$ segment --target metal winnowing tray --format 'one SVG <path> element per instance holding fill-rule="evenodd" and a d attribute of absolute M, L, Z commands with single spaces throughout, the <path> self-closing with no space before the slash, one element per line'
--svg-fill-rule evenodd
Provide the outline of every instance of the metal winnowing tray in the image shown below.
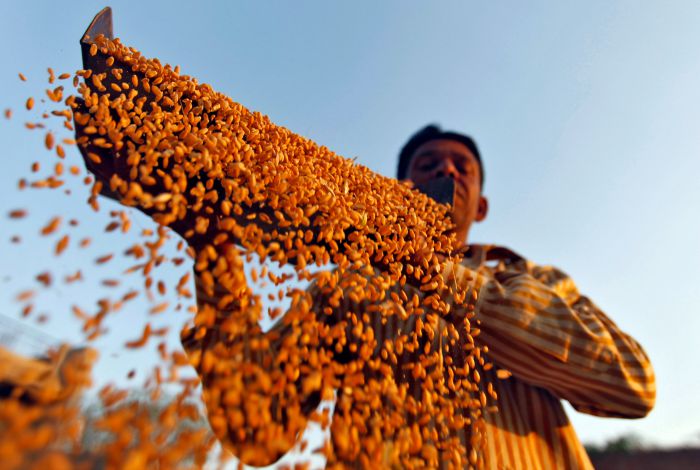
<path fill-rule="evenodd" d="M 110 66 L 106 63 L 108 56 L 100 52 L 91 55 L 90 50 L 95 38 L 101 35 L 109 39 L 114 39 L 112 16 L 112 8 L 106 7 L 95 16 L 80 40 L 84 68 L 98 74 L 106 73 L 109 78 Z M 454 179 L 447 177 L 436 179 L 421 185 L 416 185 L 416 189 L 427 195 L 439 203 L 444 204 L 453 204 L 455 189 Z M 129 70 L 123 70 L 123 80 L 129 80 L 131 76 L 139 73 Z M 110 94 L 110 99 L 118 98 L 118 93 L 108 87 L 105 93 Z M 264 230 L 279 230 L 277 226 L 268 227 L 258 222 Z M 91 86 L 90 80 L 86 80 L 86 85 Z M 295 265 L 293 257 L 288 261 Z M 103 159 L 111 157 L 102 154 Z M 313 226 L 308 229 L 315 230 Z"/>
<path fill-rule="evenodd" d="M 95 37 L 102 35 L 109 39 L 114 39 L 113 26 L 112 11 L 110 7 L 106 7 L 97 14 L 92 21 L 81 38 L 80 42 L 82 51 L 83 65 L 85 69 L 90 69 L 98 73 L 106 71 L 107 67 L 101 54 L 90 55 L 90 47 Z M 447 177 L 436 179 L 420 185 L 415 185 L 417 189 L 442 204 L 452 204 L 454 199 L 454 179 Z"/>

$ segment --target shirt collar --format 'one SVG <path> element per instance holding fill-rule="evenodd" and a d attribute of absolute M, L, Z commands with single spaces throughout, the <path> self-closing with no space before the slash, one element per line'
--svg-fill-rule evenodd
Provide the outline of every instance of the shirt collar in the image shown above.
<path fill-rule="evenodd" d="M 521 255 L 503 246 L 493 245 L 474 244 L 467 245 L 459 251 L 464 256 L 462 264 L 469 268 L 476 269 L 483 267 L 487 261 L 497 261 L 505 263 L 507 265 L 513 264 L 526 260 Z"/>

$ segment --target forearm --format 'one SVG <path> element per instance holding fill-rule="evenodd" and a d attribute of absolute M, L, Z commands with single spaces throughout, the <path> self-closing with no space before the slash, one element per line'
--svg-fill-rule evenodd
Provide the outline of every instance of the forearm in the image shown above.
<path fill-rule="evenodd" d="M 534 385 L 550 390 L 554 395 L 567 400 L 579 411 L 600 416 L 631 418 L 643 417 L 652 409 L 655 399 L 655 389 L 653 372 L 644 357 L 623 355 L 613 347 L 602 349 L 603 353 L 597 357 L 591 357 L 587 351 L 582 351 L 573 346 L 567 347 L 567 356 L 563 359 L 551 355 L 541 345 L 526 342 L 516 335 L 503 334 L 501 328 L 482 321 L 482 334 L 476 341 L 489 346 L 489 355 L 498 366 L 506 369 L 518 378 Z"/>
<path fill-rule="evenodd" d="M 183 334 L 183 344 L 202 381 L 204 399 L 213 431 L 226 447 L 246 463 L 256 465 L 267 465 L 276 461 L 296 443 L 323 397 L 325 378 L 334 375 L 330 358 L 320 346 L 314 355 L 306 345 L 314 342 L 316 321 L 313 312 L 305 311 L 301 302 L 293 303 L 291 308 L 270 331 L 264 333 L 258 324 L 260 305 L 255 299 L 245 304 L 239 301 L 221 302 L 229 294 L 219 284 L 208 290 L 204 281 L 197 275 L 196 280 L 199 307 L 194 326 Z M 243 295 L 247 299 L 254 299 L 252 295 Z"/>
<path fill-rule="evenodd" d="M 580 411 L 599 415 L 625 417 L 640 417 L 646 415 L 653 405 L 655 396 L 654 374 L 648 359 L 642 348 L 611 321 L 588 299 L 579 295 L 573 286 L 570 292 L 543 284 L 526 273 L 507 273 L 496 279 L 488 279 L 469 269 L 458 267 L 457 282 L 469 284 L 476 292 L 474 304 L 475 320 L 481 332 L 476 341 L 488 347 L 490 356 L 496 364 L 528 383 L 548 389 L 561 398 L 567 399 Z"/>

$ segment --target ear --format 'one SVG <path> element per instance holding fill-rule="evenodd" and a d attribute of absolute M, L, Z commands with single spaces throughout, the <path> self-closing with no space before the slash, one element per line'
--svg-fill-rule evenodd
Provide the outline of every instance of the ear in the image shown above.
<path fill-rule="evenodd" d="M 485 197 L 480 195 L 477 210 L 476 216 L 474 220 L 477 222 L 480 222 L 486 218 L 488 211 L 488 199 Z"/>

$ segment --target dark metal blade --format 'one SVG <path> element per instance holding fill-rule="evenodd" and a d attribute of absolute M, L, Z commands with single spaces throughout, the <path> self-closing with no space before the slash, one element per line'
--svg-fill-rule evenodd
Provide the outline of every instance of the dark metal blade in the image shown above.
<path fill-rule="evenodd" d="M 427 195 L 436 201 L 443 204 L 453 204 L 454 198 L 455 186 L 454 179 L 450 177 L 445 177 L 441 178 L 438 178 L 416 186 L 416 189 Z"/>
<path fill-rule="evenodd" d="M 113 31 L 112 12 L 111 7 L 104 7 L 94 18 L 83 35 L 80 40 L 83 62 L 83 68 L 92 70 L 96 73 L 100 73 L 104 71 L 104 64 L 100 63 L 105 59 L 99 54 L 92 56 L 90 54 L 90 47 L 93 43 L 95 38 L 100 35 L 104 35 L 108 39 L 114 39 Z"/>

